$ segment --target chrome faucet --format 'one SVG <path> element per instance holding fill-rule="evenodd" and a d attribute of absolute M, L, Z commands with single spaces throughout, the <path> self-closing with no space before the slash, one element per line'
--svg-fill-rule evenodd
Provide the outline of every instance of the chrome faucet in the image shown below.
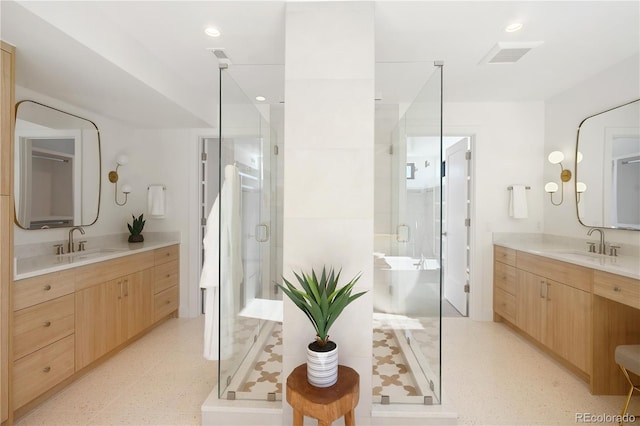
<path fill-rule="evenodd" d="M 68 253 L 72 253 L 75 252 L 73 237 L 73 233 L 75 230 L 79 230 L 82 235 L 86 234 L 83 228 L 78 226 L 79 227 L 74 227 L 70 229 L 69 233 L 68 248 Z"/>
<path fill-rule="evenodd" d="M 605 254 L 606 249 L 605 248 L 604 232 L 602 229 L 596 228 L 592 228 L 588 231 L 587 235 L 590 236 L 594 231 L 598 231 L 600 234 L 600 239 L 598 251 L 599 254 Z"/>

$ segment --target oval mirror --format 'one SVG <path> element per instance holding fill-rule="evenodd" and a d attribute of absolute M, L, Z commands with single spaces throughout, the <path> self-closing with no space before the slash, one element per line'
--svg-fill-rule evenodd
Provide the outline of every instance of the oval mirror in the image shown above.
<path fill-rule="evenodd" d="M 575 177 L 577 214 L 581 225 L 592 227 L 640 230 L 640 99 L 631 102 L 589 117 L 581 122 L 578 131 L 576 154 L 576 172 Z"/>
<path fill-rule="evenodd" d="M 91 121 L 63 111 L 32 101 L 20 101 L 16 106 L 15 145 L 15 223 L 23 229 L 43 229 L 59 227 L 88 226 L 96 222 L 99 212 L 101 182 L 100 134 L 97 126 Z"/>

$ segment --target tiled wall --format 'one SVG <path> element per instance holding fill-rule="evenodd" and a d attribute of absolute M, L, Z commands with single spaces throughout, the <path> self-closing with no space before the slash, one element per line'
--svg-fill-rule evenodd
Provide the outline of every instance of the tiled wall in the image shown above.
<path fill-rule="evenodd" d="M 326 3 L 288 3 L 286 12 L 285 131 L 283 270 L 285 277 L 294 277 L 290 271 L 330 265 L 343 269 L 343 278 L 350 278 L 359 272 L 363 273 L 356 290 L 372 290 L 374 149 L 374 9 L 371 3 Z M 361 392 L 356 417 L 366 424 L 371 411 L 371 387 L 372 295 L 371 291 L 347 308 L 330 331 L 331 339 L 338 343 L 340 364 L 349 366 L 359 371 Z M 284 308 L 283 335 L 283 380 L 298 365 L 305 362 L 306 345 L 314 339 L 314 330 L 303 314 L 287 299 Z M 291 424 L 291 408 L 283 403 L 285 424 Z"/>

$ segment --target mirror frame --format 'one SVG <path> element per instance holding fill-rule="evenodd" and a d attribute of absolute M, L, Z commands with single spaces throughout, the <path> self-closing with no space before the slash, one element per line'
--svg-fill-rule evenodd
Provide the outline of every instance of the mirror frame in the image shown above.
<path fill-rule="evenodd" d="M 606 226 L 603 222 L 601 226 L 588 225 L 582 222 L 579 211 L 579 199 L 578 201 L 579 194 L 577 190 L 578 178 L 578 152 L 580 136 L 580 131 L 584 123 L 589 119 L 623 107 L 640 101 L 640 98 L 638 98 L 589 116 L 583 119 L 578 126 L 576 140 L 574 160 L 574 188 L 576 216 L 578 218 L 578 222 L 583 226 L 590 228 L 611 229 L 635 231 L 640 231 L 640 228 L 610 226 Z"/>
<path fill-rule="evenodd" d="M 70 228 L 74 226 L 82 226 L 82 227 L 94 225 L 98 220 L 100 212 L 102 193 L 102 169 L 101 146 L 101 140 L 99 128 L 97 126 L 93 121 L 69 112 L 29 99 L 25 99 L 16 103 L 14 110 L 14 123 L 17 122 L 19 106 L 23 103 L 29 102 L 79 119 L 90 123 L 96 131 L 98 148 L 98 172 L 99 176 L 98 181 L 98 201 L 95 218 L 91 223 L 78 225 L 64 226 L 49 228 L 26 228 L 18 222 L 15 199 L 14 202 L 14 223 L 21 229 L 29 231 L 34 231 L 46 229 L 55 229 Z M 14 138 L 13 144 L 14 148 L 16 143 Z"/>

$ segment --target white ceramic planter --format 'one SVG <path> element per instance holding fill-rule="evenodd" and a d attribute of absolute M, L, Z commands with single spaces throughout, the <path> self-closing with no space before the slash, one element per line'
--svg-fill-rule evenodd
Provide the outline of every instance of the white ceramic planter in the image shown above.
<path fill-rule="evenodd" d="M 307 347 L 307 378 L 310 384 L 317 387 L 327 387 L 331 386 L 337 382 L 338 374 L 338 349 L 337 344 L 333 350 L 325 352 L 316 352 Z"/>

